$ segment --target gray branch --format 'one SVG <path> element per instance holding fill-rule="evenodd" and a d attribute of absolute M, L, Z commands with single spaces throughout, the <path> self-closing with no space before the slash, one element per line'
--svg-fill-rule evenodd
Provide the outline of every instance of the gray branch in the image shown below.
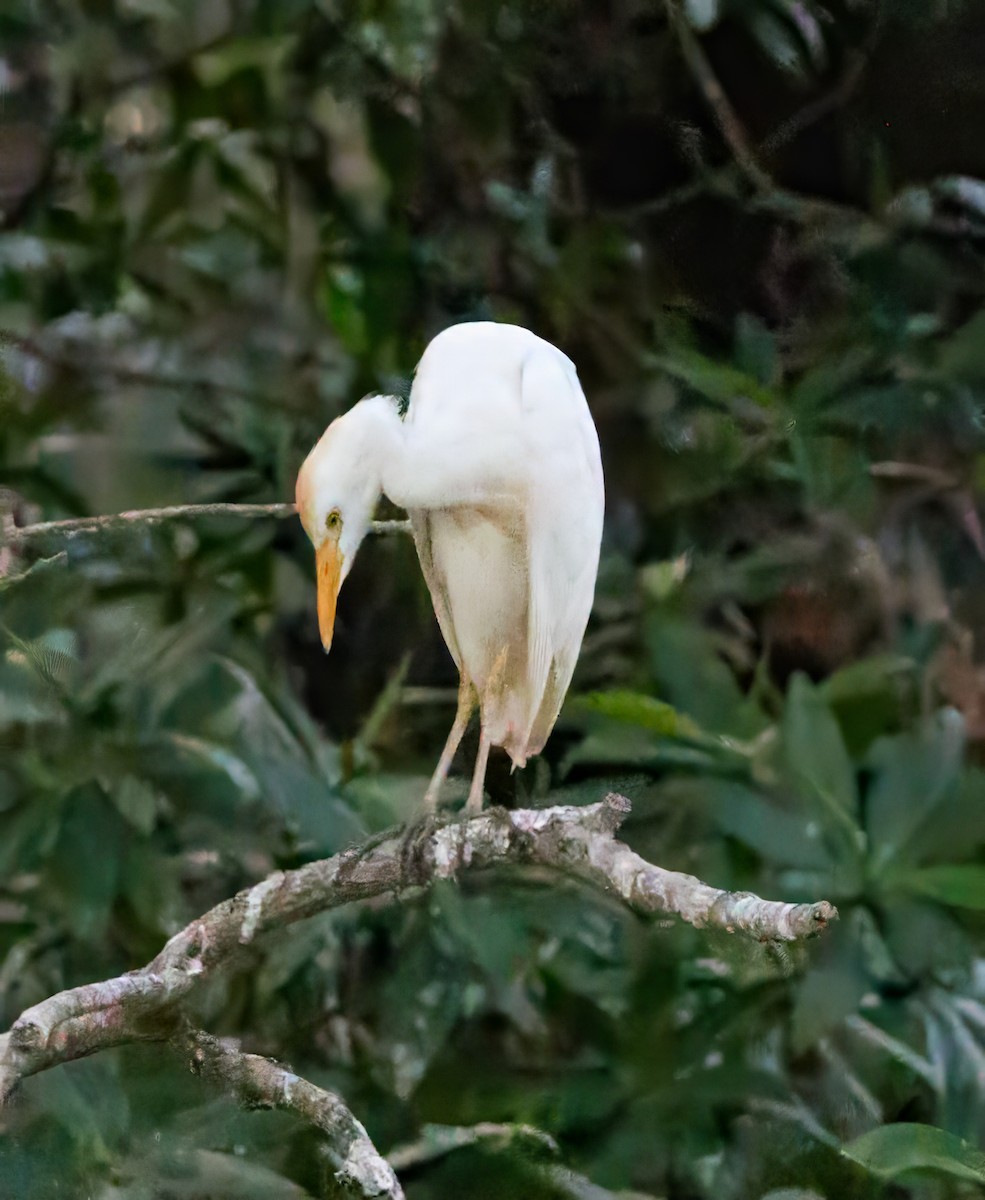
<path fill-rule="evenodd" d="M 758 192 L 769 192 L 772 187 L 772 180 L 759 163 L 746 131 L 716 74 L 699 39 L 695 34 L 678 0 L 664 0 L 670 26 L 676 37 L 685 63 L 715 121 L 724 140 L 736 164 Z"/>
<path fill-rule="evenodd" d="M 292 502 L 267 504 L 227 503 L 205 503 L 126 511 L 121 513 L 50 521 L 17 527 L 9 518 L 4 524 L 4 540 L 13 547 L 21 546 L 32 540 L 52 536 L 67 538 L 124 526 L 155 524 L 164 521 L 217 517 L 282 519 L 296 515 L 296 507 Z M 378 534 L 409 531 L 409 522 L 400 520 L 372 521 L 371 532 Z"/>
<path fill-rule="evenodd" d="M 210 910 L 169 940 L 151 964 L 125 975 L 59 993 L 25 1011 L 0 1038 L 0 1105 L 25 1077 L 112 1046 L 140 1040 L 170 1041 L 176 1037 L 184 1002 L 205 981 L 262 934 L 350 902 L 432 886 L 434 882 L 502 864 L 533 864 L 576 878 L 617 897 L 638 913 L 676 915 L 691 924 L 744 934 L 761 941 L 797 941 L 818 935 L 838 914 L 830 903 L 791 904 L 717 889 L 695 878 L 648 863 L 613 835 L 632 807 L 626 798 L 610 792 L 600 804 L 511 811 L 492 809 L 466 820 L 451 816 L 446 822 L 391 831 L 333 857 L 273 875 Z M 299 1080 L 298 1103 L 288 1106 L 320 1128 L 332 1127 L 340 1139 L 359 1146 L 359 1161 L 373 1149 L 351 1132 L 361 1127 L 336 1099 Z M 211 1073 L 242 1099 L 249 1100 L 251 1086 L 270 1088 L 277 1068 L 261 1059 L 222 1057 L 210 1041 L 200 1043 Z M 347 1150 L 340 1170 L 356 1169 Z M 392 1190 L 363 1195 L 400 1195 Z"/>
<path fill-rule="evenodd" d="M 404 1194 L 393 1168 L 377 1151 L 364 1128 L 338 1096 L 298 1076 L 287 1067 L 264 1057 L 243 1052 L 233 1040 L 217 1038 L 198 1030 L 188 1030 L 173 1040 L 173 1045 L 187 1055 L 193 1072 L 231 1092 L 247 1108 L 278 1108 L 293 1112 L 325 1135 L 328 1154 L 333 1166 L 336 1180 L 364 1197 L 385 1200 L 403 1200 Z"/>

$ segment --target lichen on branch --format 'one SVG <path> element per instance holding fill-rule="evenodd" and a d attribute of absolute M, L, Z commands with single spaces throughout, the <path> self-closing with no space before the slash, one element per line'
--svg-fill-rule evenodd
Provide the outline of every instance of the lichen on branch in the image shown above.
<path fill-rule="evenodd" d="M 214 907 L 171 938 L 151 963 L 119 977 L 63 991 L 26 1010 L 0 1038 L 0 1106 L 25 1077 L 110 1047 L 142 1040 L 166 1042 L 191 1057 L 192 1065 L 247 1104 L 269 1104 L 289 1109 L 326 1135 L 338 1174 L 367 1197 L 401 1197 L 396 1177 L 342 1101 L 265 1058 L 245 1054 L 230 1044 L 184 1028 L 184 1004 L 192 993 L 258 937 L 342 904 L 429 887 L 437 881 L 504 864 L 535 864 L 581 880 L 619 898 L 638 913 L 677 915 L 688 923 L 772 941 L 793 942 L 818 935 L 838 913 L 830 903 L 791 904 L 718 889 L 691 876 L 650 864 L 614 836 L 632 807 L 626 798 L 611 792 L 598 804 L 509 811 L 493 808 L 467 819 L 454 816 L 388 832 L 333 857 L 274 874 Z"/>

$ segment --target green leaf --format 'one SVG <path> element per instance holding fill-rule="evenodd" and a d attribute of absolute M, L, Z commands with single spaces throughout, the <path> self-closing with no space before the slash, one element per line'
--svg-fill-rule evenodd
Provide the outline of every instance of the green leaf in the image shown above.
<path fill-rule="evenodd" d="M 795 987 L 795 1000 L 791 1018 L 791 1039 L 794 1052 L 799 1055 L 828 1035 L 850 1014 L 856 1010 L 863 996 L 870 986 L 869 977 L 846 956 L 821 965 L 810 967 Z"/>
<path fill-rule="evenodd" d="M 894 962 L 899 964 L 908 979 L 957 979 L 964 975 L 973 957 L 971 939 L 968 932 L 952 911 L 937 904 L 899 892 L 883 912 L 881 926 L 887 948 Z"/>
<path fill-rule="evenodd" d="M 441 888 L 436 895 L 443 920 L 465 952 L 465 957 L 490 978 L 496 986 L 505 988 L 515 979 L 531 956 L 531 929 L 522 905 L 511 903 L 511 896 L 490 896 L 464 897 L 456 890 Z"/>
<path fill-rule="evenodd" d="M 964 766 L 955 786 L 950 788 L 934 809 L 932 819 L 924 822 L 920 829 L 916 846 L 919 860 L 928 864 L 981 861 L 980 848 L 985 842 L 985 773 L 980 768 Z M 907 863 L 900 868 L 904 875 L 913 868 Z"/>
<path fill-rule="evenodd" d="M 818 870 L 831 867 L 831 858 L 821 838 L 818 824 L 802 811 L 793 811 L 770 800 L 745 785 L 728 780 L 707 780 L 704 785 L 708 792 L 719 825 L 723 830 L 759 853 L 771 864 Z"/>
<path fill-rule="evenodd" d="M 928 1084 L 933 1090 L 938 1090 L 941 1076 L 941 1066 L 930 1062 L 905 1042 L 887 1032 L 880 1026 L 857 1013 L 847 1017 L 845 1028 L 859 1044 L 887 1057 Z"/>
<path fill-rule="evenodd" d="M 146 1178 L 163 1178 L 166 1195 L 179 1195 L 185 1200 L 216 1200 L 220 1197 L 234 1197 L 238 1200 L 303 1200 L 311 1194 L 299 1185 L 269 1167 L 234 1154 L 204 1149 L 194 1149 L 157 1161 L 152 1160 L 142 1169 Z M 139 1191 L 134 1196 L 146 1197 L 146 1191 Z M 180 1192 L 175 1185 L 180 1183 Z"/>
<path fill-rule="evenodd" d="M 181 926 L 188 916 L 181 891 L 179 863 L 154 849 L 152 842 L 135 840 L 129 844 L 121 865 L 119 887 L 120 896 L 124 898 L 145 928 L 156 933 L 170 933 Z"/>
<path fill-rule="evenodd" d="M 3 836 L 0 840 L 0 877 L 7 878 L 18 870 L 35 870 L 40 859 L 47 854 L 60 829 L 53 811 L 53 805 L 43 803 L 40 797 L 34 797 L 32 803 L 22 805 L 12 813 L 5 811 L 3 815 Z"/>
<path fill-rule="evenodd" d="M 812 43 L 816 44 L 816 38 L 809 44 L 792 19 L 784 19 L 777 13 L 764 9 L 754 10 L 749 20 L 749 28 L 764 50 L 778 67 L 799 79 L 805 77 L 814 65 L 811 59 L 819 57 L 817 53 L 811 54 Z M 801 20 L 809 21 L 816 30 L 816 23 L 804 5 L 800 5 Z"/>
<path fill-rule="evenodd" d="M 873 365 L 874 350 L 865 343 L 857 343 L 837 356 L 825 355 L 805 372 L 791 393 L 791 405 L 799 424 L 805 421 L 810 425 L 816 418 L 819 412 L 832 401 L 839 401 L 867 376 Z"/>
<path fill-rule="evenodd" d="M 312 771 L 304 761 L 280 756 L 248 756 L 249 768 L 258 782 L 265 805 L 273 811 L 279 811 L 297 841 L 297 849 L 307 855 L 318 857 L 331 854 L 365 837 L 366 828 L 352 807 L 346 804 L 339 792 Z"/>
<path fill-rule="evenodd" d="M 865 749 L 873 738 L 898 726 L 902 696 L 906 696 L 906 686 L 916 674 L 916 663 L 912 658 L 895 654 L 883 654 L 869 657 L 846 665 L 827 678 L 819 687 L 819 691 L 838 716 L 840 725 L 851 746 L 862 745 Z"/>
<path fill-rule="evenodd" d="M 330 912 L 321 914 L 293 929 L 289 937 L 271 939 L 264 947 L 264 957 L 256 972 L 255 980 L 258 997 L 267 1002 L 287 986 L 292 979 L 307 971 L 316 971 L 321 989 L 331 996 L 338 987 L 338 967 L 341 953 L 337 914 Z"/>
<path fill-rule="evenodd" d="M 75 790 L 66 798 L 63 823 L 49 865 L 49 886 L 62 897 L 66 920 L 80 938 L 97 938 L 103 934 L 118 890 L 126 828 L 116 809 L 97 785 L 90 784 Z"/>
<path fill-rule="evenodd" d="M 411 1095 L 423 1078 L 432 1060 L 443 1048 L 463 1010 L 469 966 L 459 958 L 446 955 L 436 941 L 439 932 L 418 924 L 401 943 L 397 959 L 379 994 L 381 1021 L 388 1034 L 387 1042 L 379 1047 L 383 1057 L 381 1074 L 394 1093 L 403 1100 Z"/>
<path fill-rule="evenodd" d="M 698 724 L 685 715 L 678 713 L 674 707 L 651 696 L 628 690 L 616 690 L 607 692 L 595 692 L 579 698 L 575 707 L 605 715 L 619 721 L 637 726 L 659 736 L 700 738 L 704 736 Z"/>
<path fill-rule="evenodd" d="M 67 552 L 63 551 L 52 556 L 39 559 L 21 572 L 0 576 L 0 593 L 28 580 L 35 581 L 53 569 L 61 569 L 67 564 L 68 558 Z"/>
<path fill-rule="evenodd" d="M 948 905 L 974 909 L 985 909 L 985 866 L 973 865 L 941 865 L 927 867 L 907 873 L 902 880 L 909 889 Z"/>
<path fill-rule="evenodd" d="M 240 71 L 254 69 L 264 75 L 270 85 L 282 75 L 285 62 L 296 44 L 296 36 L 292 35 L 246 37 L 224 43 L 220 48 L 199 54 L 193 61 L 195 73 L 206 86 L 217 87 Z"/>
<path fill-rule="evenodd" d="M 967 1181 L 985 1183 L 985 1156 L 980 1149 L 942 1129 L 918 1123 L 898 1123 L 883 1126 L 859 1137 L 842 1149 L 842 1154 L 878 1176 L 891 1179 L 910 1171 L 930 1171 L 943 1173 Z"/>
<path fill-rule="evenodd" d="M 220 139 L 216 149 L 218 170 L 228 198 L 240 190 L 262 205 L 261 212 L 273 210 L 276 187 L 276 175 L 274 165 L 258 150 L 258 139 L 252 131 L 238 131 Z M 245 241 L 239 244 L 233 243 L 230 247 L 233 251 L 240 250 L 248 259 L 252 257 L 253 247 L 251 242 Z"/>
<path fill-rule="evenodd" d="M 776 403 L 776 395 L 761 385 L 754 376 L 738 368 L 707 357 L 692 348 L 676 347 L 668 354 L 651 356 L 649 363 L 655 368 L 663 371 L 687 385 L 695 392 L 716 404 L 729 405 L 742 397 L 764 408 L 773 408 Z"/>
<path fill-rule="evenodd" d="M 765 388 L 772 387 L 778 372 L 778 359 L 776 342 L 773 335 L 760 320 L 748 314 L 741 314 L 736 322 L 735 345 L 735 356 L 738 366 L 746 373 L 754 378 Z"/>
<path fill-rule="evenodd" d="M 767 727 L 768 721 L 755 702 L 743 694 L 732 671 L 721 654 L 722 639 L 694 622 L 657 612 L 647 622 L 646 635 L 657 690 L 681 713 L 693 718 L 703 730 L 737 739 L 746 740 L 755 737 Z"/>
<path fill-rule="evenodd" d="M 824 1200 L 820 1193 L 813 1190 L 804 1189 L 797 1187 L 783 1188 L 772 1191 L 763 1195 L 760 1200 Z"/>
<path fill-rule="evenodd" d="M 851 662 L 824 680 L 818 690 L 830 704 L 841 704 L 856 700 L 863 700 L 867 703 L 885 691 L 895 690 L 900 679 L 912 674 L 917 666 L 913 660 L 902 654 L 875 654 L 872 658 Z"/>
<path fill-rule="evenodd" d="M 65 1071 L 43 1073 L 33 1086 L 41 1096 L 46 1113 L 63 1125 L 75 1142 L 86 1144 L 95 1157 L 109 1161 L 110 1155 L 109 1146 L 120 1142 L 126 1135 L 129 1125 L 129 1107 L 126 1095 L 121 1088 L 110 1060 L 103 1057 L 73 1064 Z"/>
<path fill-rule="evenodd" d="M 128 822 L 145 835 L 149 835 L 153 830 L 156 822 L 157 804 L 154 791 L 147 783 L 127 774 L 113 793 L 113 798 L 120 813 Z"/>
<path fill-rule="evenodd" d="M 784 752 L 792 778 L 808 797 L 819 801 L 821 811 L 843 829 L 853 829 L 858 803 L 854 771 L 838 723 L 821 693 L 803 673 L 797 673 L 792 678 L 782 722 Z"/>
<path fill-rule="evenodd" d="M 981 380 L 985 373 L 985 311 L 978 311 L 943 344 L 939 352 L 938 365 L 941 371 L 949 375 L 974 381 Z"/>
<path fill-rule="evenodd" d="M 866 799 L 866 824 L 871 843 L 874 869 L 881 871 L 896 858 L 919 859 L 921 850 L 916 836 L 940 804 L 952 794 L 960 778 L 965 739 L 964 720 L 955 709 L 944 709 L 924 724 L 918 732 L 880 740 L 874 746 L 868 760 L 878 773 Z"/>
<path fill-rule="evenodd" d="M 255 775 L 242 759 L 223 746 L 184 733 L 168 732 L 163 735 L 163 742 L 168 745 L 187 763 L 199 764 L 225 777 L 244 801 L 255 801 L 260 795 L 259 785 Z"/>

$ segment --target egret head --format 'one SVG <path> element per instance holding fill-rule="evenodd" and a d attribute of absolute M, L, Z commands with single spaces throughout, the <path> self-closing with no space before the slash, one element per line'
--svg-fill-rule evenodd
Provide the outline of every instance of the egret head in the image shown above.
<path fill-rule="evenodd" d="M 380 443 L 376 410 L 381 403 L 391 407 L 391 402 L 385 397 L 371 397 L 356 404 L 350 411 L 333 421 L 302 464 L 296 481 L 296 504 L 302 524 L 315 549 L 316 559 L 319 631 L 325 652 L 331 648 L 338 594 L 370 525 L 372 515 L 381 494 Z"/>

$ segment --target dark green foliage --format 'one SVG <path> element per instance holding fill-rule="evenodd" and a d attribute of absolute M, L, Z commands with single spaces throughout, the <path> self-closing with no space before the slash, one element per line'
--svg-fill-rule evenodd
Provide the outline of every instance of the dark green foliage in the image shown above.
<path fill-rule="evenodd" d="M 403 394 L 426 339 L 454 319 L 492 318 L 527 323 L 575 358 L 603 439 L 609 519 L 596 605 L 574 689 L 545 758 L 514 778 L 492 764 L 489 783 L 499 803 L 589 802 L 615 787 L 634 800 L 625 837 L 643 856 L 726 887 L 838 904 L 842 921 L 819 942 L 794 951 L 637 919 L 588 889 L 519 870 L 315 919 L 258 943 L 197 999 L 196 1021 L 341 1092 L 384 1152 L 400 1146 L 411 1200 L 632 1195 L 690 1200 L 970 1198 L 985 1185 L 985 766 L 985 539 L 976 510 L 985 446 L 984 16 L 973 3 L 682 0 L 680 8 L 730 99 L 766 182 L 739 168 L 659 5 L 339 0 L 8 0 L 0 12 L 0 467 L 19 522 L 180 502 L 289 499 L 297 465 L 330 418 L 370 389 Z M 185 921 L 271 871 L 327 855 L 413 814 L 453 713 L 447 703 L 407 703 L 455 684 L 408 539 L 371 539 L 343 592 L 331 659 L 317 648 L 310 551 L 297 523 L 213 519 L 37 541 L 0 574 L 0 1028 L 56 990 L 142 966 Z M 316 1137 L 284 1114 L 240 1112 L 157 1046 L 133 1046 L 30 1079 L 0 1119 L 0 1197 L 138 1200 L 333 1194 Z M 557 1139 L 563 1171 L 541 1138 L 487 1132 L 456 1150 L 457 1126 L 524 1122 Z"/>

